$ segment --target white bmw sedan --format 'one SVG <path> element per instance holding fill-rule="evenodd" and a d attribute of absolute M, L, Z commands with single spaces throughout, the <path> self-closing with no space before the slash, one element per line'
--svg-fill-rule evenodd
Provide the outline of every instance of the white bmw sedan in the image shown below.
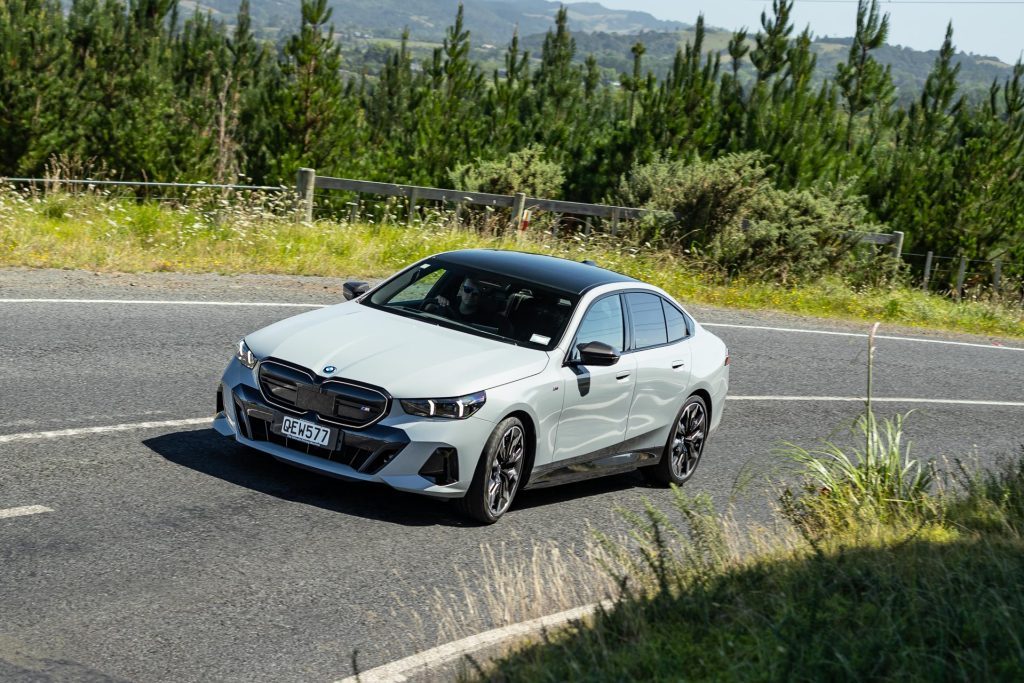
<path fill-rule="evenodd" d="M 639 468 L 655 482 L 682 484 L 694 474 L 708 438 L 721 421 L 728 386 L 729 354 L 724 342 L 700 326 L 674 299 L 654 286 L 593 265 L 548 256 L 497 250 L 466 250 L 439 254 L 412 265 L 371 289 L 363 283 L 345 283 L 346 302 L 288 318 L 244 337 L 222 377 L 217 394 L 216 431 L 280 460 L 340 478 L 383 483 L 400 490 L 456 500 L 462 512 L 482 522 L 493 523 L 507 511 L 518 491 Z"/>

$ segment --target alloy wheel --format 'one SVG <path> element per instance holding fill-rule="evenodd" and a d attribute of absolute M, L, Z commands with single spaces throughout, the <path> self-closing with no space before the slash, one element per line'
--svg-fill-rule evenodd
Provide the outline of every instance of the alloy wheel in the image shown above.
<path fill-rule="evenodd" d="M 521 474 L 525 449 L 525 439 L 523 430 L 518 424 L 514 424 L 503 433 L 491 464 L 487 490 L 487 502 L 490 513 L 496 517 L 502 515 L 508 508 L 517 489 Z"/>
<path fill-rule="evenodd" d="M 702 403 L 695 401 L 686 406 L 682 412 L 678 421 L 671 448 L 670 461 L 673 475 L 680 480 L 685 480 L 690 476 L 698 464 L 705 443 L 707 420 L 706 411 Z"/>

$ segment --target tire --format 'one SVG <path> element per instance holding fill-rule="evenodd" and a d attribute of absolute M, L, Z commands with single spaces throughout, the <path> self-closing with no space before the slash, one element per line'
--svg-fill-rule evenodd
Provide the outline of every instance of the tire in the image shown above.
<path fill-rule="evenodd" d="M 519 418 L 509 417 L 500 422 L 487 440 L 475 471 L 472 482 L 466 495 L 456 502 L 460 512 L 484 524 L 493 524 L 509 509 L 521 482 L 526 453 L 526 431 Z"/>
<path fill-rule="evenodd" d="M 685 401 L 678 414 L 669 435 L 661 458 L 657 464 L 643 468 L 644 474 L 655 483 L 663 485 L 675 484 L 680 486 L 691 478 L 699 463 L 707 439 L 708 423 L 708 410 L 705 402 L 699 395 L 692 395 Z"/>

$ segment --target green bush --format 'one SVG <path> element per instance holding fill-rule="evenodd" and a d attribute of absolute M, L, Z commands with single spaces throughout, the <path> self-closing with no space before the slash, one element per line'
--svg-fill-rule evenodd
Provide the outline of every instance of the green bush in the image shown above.
<path fill-rule="evenodd" d="M 775 280 L 783 284 L 833 273 L 847 275 L 860 284 L 878 283 L 892 278 L 894 262 L 878 253 L 855 254 L 855 241 L 848 231 L 880 231 L 885 229 L 870 220 L 862 198 L 850 195 L 845 186 L 819 190 L 781 190 L 772 183 L 765 155 L 758 153 L 731 154 L 712 161 L 661 160 L 634 167 L 622 180 L 615 202 L 667 213 L 641 223 L 639 238 L 644 241 L 688 250 L 714 269 L 729 276 L 743 274 Z"/>
<path fill-rule="evenodd" d="M 460 165 L 450 172 L 451 180 L 456 189 L 509 195 L 521 192 L 531 197 L 552 198 L 561 198 L 564 181 L 564 171 L 558 163 L 546 159 L 544 146 L 534 144 L 512 153 L 504 160 L 478 160 L 474 163 Z"/>

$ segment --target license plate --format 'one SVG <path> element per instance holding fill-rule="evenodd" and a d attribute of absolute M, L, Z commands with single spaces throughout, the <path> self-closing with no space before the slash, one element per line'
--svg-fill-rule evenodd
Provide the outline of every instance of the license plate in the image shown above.
<path fill-rule="evenodd" d="M 286 437 L 322 447 L 329 448 L 332 442 L 332 434 L 333 430 L 308 421 L 298 419 L 288 416 L 284 416 L 282 421 L 281 432 Z"/>

